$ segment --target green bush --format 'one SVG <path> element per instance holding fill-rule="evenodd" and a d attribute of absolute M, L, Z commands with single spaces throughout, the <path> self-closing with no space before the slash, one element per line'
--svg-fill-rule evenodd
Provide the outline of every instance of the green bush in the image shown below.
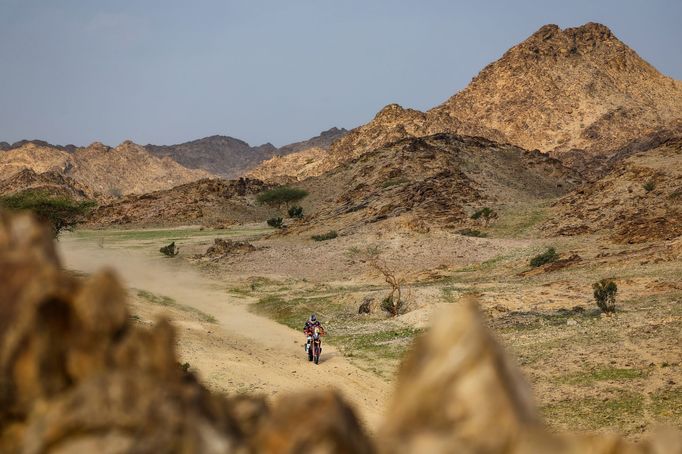
<path fill-rule="evenodd" d="M 332 230 L 324 234 L 317 235 L 313 235 L 311 238 L 316 241 L 324 241 L 336 238 L 338 236 L 337 232 Z"/>
<path fill-rule="evenodd" d="M 259 204 L 277 207 L 281 207 L 282 205 L 289 206 L 289 204 L 300 201 L 308 195 L 308 191 L 298 188 L 285 186 L 281 186 L 261 192 L 257 195 L 256 199 Z"/>
<path fill-rule="evenodd" d="M 643 186 L 646 192 L 651 192 L 654 188 L 655 190 L 655 184 L 653 180 L 648 180 Z"/>
<path fill-rule="evenodd" d="M 532 258 L 530 262 L 530 266 L 534 267 L 538 267 L 543 265 L 549 263 L 556 261 L 559 257 L 554 248 L 550 247 L 543 253 L 536 256 Z"/>
<path fill-rule="evenodd" d="M 601 311 L 605 313 L 611 313 L 615 312 L 616 299 L 615 300 L 618 289 L 616 283 L 608 279 L 603 279 L 598 282 L 593 284 L 594 298 Z"/>
<path fill-rule="evenodd" d="M 179 249 L 180 248 L 176 247 L 175 242 L 173 242 L 168 245 L 161 248 L 160 247 L 160 252 L 164 255 L 168 257 L 174 257 L 178 255 L 179 253 Z"/>
<path fill-rule="evenodd" d="M 274 228 L 278 228 L 279 229 L 284 227 L 283 220 L 281 217 L 275 217 L 271 218 L 266 221 L 269 226 Z"/>
<path fill-rule="evenodd" d="M 303 208 L 299 206 L 293 206 L 288 209 L 288 214 L 290 218 L 302 219 L 303 217 Z"/>
<path fill-rule="evenodd" d="M 486 226 L 492 219 L 497 218 L 497 213 L 492 209 L 488 207 L 483 208 L 478 210 L 472 214 L 470 218 L 474 220 L 479 220 L 483 221 Z"/>
<path fill-rule="evenodd" d="M 32 211 L 37 217 L 51 226 L 55 237 L 65 230 L 71 230 L 93 209 L 96 204 L 94 201 L 79 201 L 63 196 L 55 196 L 45 191 L 25 191 L 20 193 L 7 196 L 0 198 L 0 207 L 13 211 Z"/>
<path fill-rule="evenodd" d="M 382 183 L 382 188 L 386 188 L 406 183 L 410 180 L 404 177 L 397 177 L 395 178 L 391 178 L 387 180 Z"/>
<path fill-rule="evenodd" d="M 464 236 L 475 237 L 483 238 L 487 237 L 487 234 L 478 230 L 476 230 L 467 228 L 458 231 L 459 234 Z"/>

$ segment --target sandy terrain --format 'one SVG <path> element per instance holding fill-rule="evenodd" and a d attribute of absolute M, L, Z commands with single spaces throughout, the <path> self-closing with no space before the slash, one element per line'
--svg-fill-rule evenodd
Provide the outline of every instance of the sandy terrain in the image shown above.
<path fill-rule="evenodd" d="M 166 259 L 157 253 L 151 254 L 145 249 L 125 247 L 100 247 L 96 241 L 80 240 L 66 235 L 60 241 L 59 245 L 66 268 L 87 273 L 106 267 L 114 268 L 128 286 L 136 291 L 141 290 L 173 299 L 179 308 L 190 307 L 216 318 L 214 323 L 198 321 L 191 311 L 147 304 L 138 300 L 133 306 L 133 311 L 142 323 L 149 322 L 160 313 L 172 316 L 179 333 L 179 353 L 210 387 L 228 392 L 259 392 L 269 395 L 305 389 L 315 386 L 338 388 L 355 405 L 370 429 L 374 428 L 382 413 L 389 386 L 384 380 L 351 364 L 332 347 L 324 345 L 320 366 L 315 366 L 308 362 L 303 350 L 304 335 L 273 321 L 249 312 L 247 308 L 253 299 L 229 296 L 223 283 L 204 277 L 184 262 Z"/>

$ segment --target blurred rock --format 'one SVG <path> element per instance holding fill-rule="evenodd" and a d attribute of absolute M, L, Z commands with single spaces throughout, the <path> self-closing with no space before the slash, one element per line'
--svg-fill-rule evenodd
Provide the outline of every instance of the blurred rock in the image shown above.
<path fill-rule="evenodd" d="M 616 435 L 560 437 L 549 432 L 540 421 L 527 384 L 489 332 L 473 301 L 468 301 L 437 318 L 430 332 L 418 340 L 400 371 L 394 401 L 387 413 L 388 417 L 374 442 L 366 435 L 352 408 L 334 390 L 317 390 L 282 397 L 270 405 L 263 397 L 242 396 L 226 397 L 211 393 L 178 365 L 173 327 L 162 319 L 150 330 L 130 322 L 124 290 L 114 275 L 106 270 L 81 281 L 61 269 L 50 234 L 26 214 L 12 217 L 0 214 L 0 452 L 43 453 L 316 453 L 538 453 L 681 453 L 682 439 L 677 432 L 662 433 L 634 446 Z"/>
<path fill-rule="evenodd" d="M 469 301 L 461 308 L 454 309 L 438 318 L 428 335 L 419 338 L 400 369 L 394 400 L 387 413 L 392 416 L 385 423 L 382 432 L 384 452 L 406 453 L 410 452 L 450 452 L 465 449 L 475 452 L 502 452 L 515 442 L 518 433 L 525 429 L 539 426 L 539 420 L 535 410 L 529 387 L 484 326 L 484 322 L 473 302 Z"/>
<path fill-rule="evenodd" d="M 284 396 L 275 403 L 271 416 L 266 421 L 255 440 L 254 451 L 260 453 L 296 453 L 329 454 L 333 453 L 366 454 L 374 452 L 371 442 L 364 434 L 357 418 L 353 411 L 335 391 L 321 391 Z"/>

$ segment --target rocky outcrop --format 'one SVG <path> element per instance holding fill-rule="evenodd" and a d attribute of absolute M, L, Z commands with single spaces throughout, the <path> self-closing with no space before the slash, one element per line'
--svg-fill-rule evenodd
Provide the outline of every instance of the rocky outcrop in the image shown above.
<path fill-rule="evenodd" d="M 603 232 L 617 242 L 638 243 L 651 241 L 670 240 L 682 235 L 682 139 L 667 139 L 661 145 L 656 140 L 652 148 L 624 150 L 621 158 L 612 164 L 612 169 L 602 178 L 579 187 L 554 203 L 551 219 L 541 227 L 549 235 L 573 235 L 598 232 Z"/>
<path fill-rule="evenodd" d="M 334 168 L 327 159 L 327 151 L 320 148 L 308 148 L 306 150 L 283 156 L 276 156 L 263 162 L 246 174 L 247 178 L 253 178 L 268 182 L 282 184 L 288 184 L 303 180 L 307 178 L 321 175 Z"/>
<path fill-rule="evenodd" d="M 31 453 L 85 452 L 290 453 L 419 453 L 423 452 L 514 453 L 548 452 L 569 453 L 677 453 L 682 442 L 678 434 L 632 445 L 615 436 L 557 436 L 547 430 L 538 416 L 527 384 L 489 332 L 473 301 L 453 307 L 436 319 L 431 331 L 419 339 L 400 370 L 395 397 L 381 431 L 372 439 L 365 434 L 352 408 L 333 390 L 282 396 L 271 404 L 256 396 L 227 397 L 211 393 L 177 364 L 173 326 L 163 319 L 150 329 L 131 321 L 126 304 L 126 293 L 112 273 L 104 271 L 81 280 L 61 269 L 49 232 L 38 226 L 28 214 L 12 217 L 0 216 L 0 451 Z M 315 424 L 308 423 L 314 408 Z"/>
<path fill-rule="evenodd" d="M 0 195 L 8 195 L 30 190 L 48 192 L 52 195 L 67 197 L 72 199 L 81 200 L 92 197 L 88 189 L 71 178 L 63 176 L 61 173 L 53 171 L 38 173 L 30 169 L 24 169 L 8 178 L 0 181 Z"/>
<path fill-rule="evenodd" d="M 237 223 L 262 221 L 267 218 L 268 208 L 256 204 L 254 195 L 270 187 L 261 181 L 248 179 L 231 180 L 213 179 L 204 179 L 169 189 L 140 195 L 133 195 L 98 206 L 91 214 L 88 221 L 91 225 L 102 226 L 112 225 L 163 226 L 195 225 L 199 224 L 207 226 L 227 226 Z"/>
<path fill-rule="evenodd" d="M 55 147 L 41 142 L 31 141 L 22 144 L 0 154 L 0 179 L 7 179 L 27 169 L 39 174 L 50 172 L 56 173 L 74 180 L 90 196 L 102 201 L 130 194 L 140 194 L 156 190 L 167 189 L 181 184 L 212 176 L 206 172 L 187 169 L 169 158 L 160 159 L 151 155 L 142 147 L 128 141 L 114 148 L 108 147 L 100 143 L 94 143 L 87 147 L 68 151 L 61 147 Z"/>

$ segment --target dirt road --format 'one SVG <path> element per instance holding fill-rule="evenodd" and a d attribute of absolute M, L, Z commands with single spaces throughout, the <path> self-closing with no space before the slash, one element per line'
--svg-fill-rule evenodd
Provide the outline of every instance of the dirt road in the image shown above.
<path fill-rule="evenodd" d="M 232 297 L 226 291 L 228 284 L 216 281 L 202 275 L 192 266 L 179 260 L 166 259 L 155 251 L 140 247 L 132 240 L 112 246 L 103 246 L 92 239 L 84 239 L 65 234 L 58 244 L 66 268 L 88 273 L 107 267 L 114 269 L 128 287 L 170 297 L 180 304 L 192 307 L 215 317 L 217 324 L 212 324 L 208 330 L 197 323 L 178 320 L 176 324 L 180 333 L 179 350 L 183 361 L 188 361 L 209 386 L 229 392 L 253 391 L 272 396 L 280 393 L 308 389 L 312 386 L 331 387 L 341 390 L 346 399 L 353 402 L 370 431 L 376 427 L 382 416 L 385 401 L 390 391 L 387 383 L 377 376 L 356 367 L 329 345 L 324 346 L 320 366 L 308 362 L 303 349 L 303 334 L 250 312 L 247 307 L 254 300 Z M 202 336 L 184 334 L 196 330 L 201 332 Z"/>

